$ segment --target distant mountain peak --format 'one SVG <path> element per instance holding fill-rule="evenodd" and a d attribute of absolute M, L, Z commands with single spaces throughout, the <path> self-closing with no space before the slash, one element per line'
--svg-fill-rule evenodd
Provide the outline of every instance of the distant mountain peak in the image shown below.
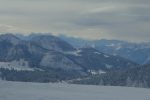
<path fill-rule="evenodd" d="M 60 51 L 66 51 L 75 50 L 75 48 L 71 45 L 65 41 L 61 39 L 58 37 L 52 35 L 46 34 L 40 34 L 42 35 L 38 35 L 32 36 L 31 41 L 38 44 L 47 49 L 51 50 L 55 49 L 53 50 Z"/>
<path fill-rule="evenodd" d="M 4 34 L 0 35 L 0 43 L 2 41 L 6 41 L 11 43 L 14 44 L 18 44 L 21 40 L 17 37 L 14 35 L 10 33 L 6 33 L 8 34 Z"/>

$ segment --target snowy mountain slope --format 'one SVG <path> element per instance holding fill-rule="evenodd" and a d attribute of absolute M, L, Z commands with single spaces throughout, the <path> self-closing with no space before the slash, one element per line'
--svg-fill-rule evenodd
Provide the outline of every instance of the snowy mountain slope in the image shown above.
<path fill-rule="evenodd" d="M 72 47 L 69 43 L 65 42 L 57 37 L 49 35 L 40 35 L 32 36 L 31 40 L 29 41 L 27 41 L 19 39 L 13 35 L 9 35 L 7 34 L 5 35 L 0 36 L 0 38 L 3 38 L 3 41 L 0 41 L 0 61 L 3 62 L 8 62 L 23 59 L 28 62 L 29 66 L 29 67 L 48 68 L 74 69 L 78 70 L 87 67 L 87 71 L 90 67 L 90 69 L 107 69 L 115 66 L 115 68 L 119 68 L 123 67 L 125 68 L 135 66 L 137 65 L 135 63 L 120 57 L 109 55 L 102 53 L 97 50 L 93 48 L 86 48 L 76 49 Z M 7 38 L 5 37 L 14 38 L 21 42 L 19 42 L 15 44 L 14 45 L 12 39 L 10 40 Z M 7 39 L 7 43 L 6 41 Z"/>
<path fill-rule="evenodd" d="M 59 85 L 58 83 L 54 84 L 48 83 L 49 84 L 30 83 L 26 83 L 8 82 L 0 81 L 0 100 L 149 100 L 150 98 L 150 90 L 148 89 L 139 88 L 119 87 L 113 87 L 107 86 L 109 87 L 101 86 L 92 86 L 90 85 L 86 86 L 80 85 L 62 84 L 60 83 Z"/>
<path fill-rule="evenodd" d="M 25 40 L 21 38 L 19 38 L 14 35 L 8 34 L 4 34 L 6 35 L 0 35 L 0 63 L 1 61 L 0 66 L 2 65 L 1 69 L 2 68 L 11 67 L 6 69 L 18 68 L 18 65 L 20 66 L 20 68 L 24 66 L 18 64 L 15 65 L 10 62 L 20 61 L 22 59 L 29 65 L 23 67 L 27 69 L 27 68 L 44 70 L 46 72 L 46 76 L 42 71 L 42 79 L 44 76 L 44 82 L 45 80 L 49 80 L 49 76 L 53 76 L 49 74 L 55 74 L 54 77 L 59 79 L 59 77 L 64 76 L 61 79 L 68 79 L 68 77 L 77 76 L 83 76 L 88 75 L 90 71 L 94 72 L 98 71 L 97 73 L 110 70 L 127 69 L 125 68 L 135 67 L 137 64 L 131 61 L 118 56 L 114 56 L 99 52 L 99 51 L 94 48 L 84 48 L 76 49 L 68 43 L 55 36 L 47 35 L 40 35 L 32 36 L 29 40 Z M 37 76 L 41 75 L 37 73 L 41 73 L 40 72 L 36 72 L 32 74 L 31 72 L 26 72 L 26 73 L 23 71 L 19 72 L 13 71 L 11 72 L 7 70 L 3 70 L 3 79 L 14 80 L 22 80 L 22 78 L 17 76 L 23 73 L 24 75 L 25 80 L 23 81 L 29 81 L 25 77 L 25 76 L 32 77 L 32 78 L 34 82 L 35 76 L 38 80 Z M 32 81 L 30 78 L 29 80 Z"/>
<path fill-rule="evenodd" d="M 2 34 L 0 37 L 0 42 L 4 41 L 7 42 L 11 42 L 13 44 L 19 44 L 17 43 L 22 42 L 19 38 L 10 33 L 8 34 Z"/>
<path fill-rule="evenodd" d="M 29 67 L 46 67 L 61 68 L 65 69 L 65 67 L 69 66 L 75 69 L 75 67 L 79 67 L 80 66 L 76 65 L 70 60 L 65 57 L 65 55 L 64 55 L 56 50 L 57 51 L 52 50 L 48 50 L 48 48 L 43 48 L 45 47 L 49 44 L 45 43 L 44 47 L 43 47 L 37 43 L 36 43 L 32 41 L 26 41 L 20 40 L 20 42 L 16 44 L 13 44 L 11 40 L 7 39 L 6 37 L 13 38 L 16 36 L 12 35 L 9 36 L 7 35 L 8 34 L 0 36 L 0 38 L 1 38 L 5 37 L 2 42 L 1 40 L 0 43 L 0 60 L 1 62 L 5 62 L 20 61 L 18 60 L 23 59 L 28 63 Z M 49 41 L 53 41 L 55 43 L 53 40 L 54 37 L 50 37 L 49 40 Z M 63 59 L 64 57 L 66 61 L 64 62 L 63 63 Z M 49 63 L 50 61 L 55 63 Z M 59 41 L 58 37 L 57 40 L 58 41 Z M 44 39 L 46 37 L 45 35 Z M 48 45 L 51 46 L 51 44 Z M 6 38 L 6 40 L 4 39 Z M 5 41 L 7 40 L 7 42 Z M 60 43 L 59 45 L 61 45 Z M 57 65 L 59 66 L 56 66 Z"/>
<path fill-rule="evenodd" d="M 124 69 L 137 66 L 137 64 L 133 62 L 118 56 L 109 55 L 104 53 L 100 52 L 94 48 L 93 48 L 85 47 L 87 48 L 82 48 L 78 49 L 72 53 L 69 53 L 66 55 L 76 63 L 80 65 L 86 70 L 100 70 L 100 69 L 105 71 L 107 70 L 116 69 L 114 70 L 120 69 Z"/>
<path fill-rule="evenodd" d="M 32 41 L 32 42 L 37 44 L 46 49 L 58 51 L 70 51 L 75 50 L 75 48 L 67 42 L 66 42 L 63 40 L 62 40 L 59 38 L 55 36 L 51 35 L 32 35 L 32 37 L 30 41 Z"/>
<path fill-rule="evenodd" d="M 23 60 L 24 59 L 21 59 L 18 61 L 4 62 L 0 62 L 0 68 L 3 68 L 11 70 L 13 69 L 14 70 L 19 70 L 17 71 L 21 70 L 34 71 L 34 68 L 29 67 L 29 66 L 28 62 Z"/>
<path fill-rule="evenodd" d="M 133 61 L 140 64 L 149 64 L 150 62 L 150 43 L 132 43 L 124 41 L 114 40 L 108 40 L 104 39 L 98 40 L 94 40 L 92 41 L 86 40 L 79 38 L 68 37 L 64 35 L 63 35 L 59 36 L 59 37 L 73 45 L 73 46 L 77 48 L 86 47 L 93 47 L 104 53 L 110 54 L 113 55 L 118 55 L 125 58 Z"/>

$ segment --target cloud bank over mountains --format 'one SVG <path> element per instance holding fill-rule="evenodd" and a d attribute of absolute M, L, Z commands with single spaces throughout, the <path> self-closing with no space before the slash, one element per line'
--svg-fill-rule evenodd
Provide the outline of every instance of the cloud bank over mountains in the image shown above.
<path fill-rule="evenodd" d="M 6 0 L 0 0 L 0 32 L 2 33 L 11 32 L 18 33 L 18 32 L 26 34 L 33 32 L 50 32 L 54 34 L 66 34 L 71 36 L 75 36 L 90 39 L 99 39 L 103 38 L 112 39 L 120 39 L 132 41 L 149 41 L 150 35 L 150 28 L 149 30 L 150 22 L 150 0 L 85 0 L 47 0 L 12 0 L 14 1 Z"/>

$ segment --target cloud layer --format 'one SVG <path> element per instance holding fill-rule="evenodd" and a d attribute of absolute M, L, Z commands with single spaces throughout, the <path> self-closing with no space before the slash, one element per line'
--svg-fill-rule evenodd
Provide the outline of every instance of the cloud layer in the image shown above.
<path fill-rule="evenodd" d="M 89 39 L 99 39 L 103 38 L 112 39 L 120 39 L 132 41 L 149 41 L 150 35 L 150 0 L 10 0 L 0 0 L 0 33 L 11 32 L 18 32 L 26 34 L 33 32 L 50 32 L 54 34 L 64 34 L 81 37 Z"/>

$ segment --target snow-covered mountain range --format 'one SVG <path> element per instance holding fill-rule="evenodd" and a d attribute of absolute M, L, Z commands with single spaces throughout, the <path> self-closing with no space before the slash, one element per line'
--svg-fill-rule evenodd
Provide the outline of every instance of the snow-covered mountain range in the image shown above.
<path fill-rule="evenodd" d="M 73 69 L 78 69 L 76 70 L 87 69 L 83 67 L 85 67 L 93 69 L 102 69 L 119 68 L 125 68 L 129 67 L 134 66 L 137 64 L 126 59 L 122 58 L 118 56 L 109 55 L 104 53 L 100 52 L 94 48 L 84 48 L 76 49 L 68 43 L 64 41 L 57 37 L 49 35 L 40 35 L 34 36 L 28 41 L 23 40 L 19 38 L 14 35 L 10 34 L 0 35 L 0 61 L 2 62 L 6 62 L 19 61 L 17 62 L 23 61 L 20 59 L 22 59 L 28 63 L 29 67 L 48 67 L 57 68 L 68 69 L 66 68 Z M 110 67 L 108 68 L 108 66 L 112 66 Z"/>
<path fill-rule="evenodd" d="M 133 43 L 124 41 L 116 40 L 108 40 L 104 39 L 98 40 L 94 40 L 92 41 L 79 38 L 68 37 L 64 35 L 60 35 L 59 37 L 67 42 L 68 42 L 73 45 L 73 46 L 77 48 L 86 47 L 92 47 L 104 53 L 110 54 L 113 55 L 117 55 L 125 58 L 135 62 L 139 64 L 150 64 L 150 44 L 149 42 L 141 43 Z"/>
<path fill-rule="evenodd" d="M 16 81 L 35 82 L 56 82 L 65 81 L 73 83 L 78 83 L 83 84 L 81 83 L 90 84 L 113 85 L 146 87 L 150 87 L 149 78 L 150 78 L 149 71 L 149 51 L 150 47 L 148 43 L 144 43 L 138 44 L 115 40 L 104 40 L 90 41 L 79 39 L 61 36 L 56 36 L 44 34 L 34 34 L 27 36 L 16 35 L 10 34 L 4 34 L 0 36 L 0 76 L 2 80 Z M 148 67 L 143 66 L 139 66 L 140 63 L 142 65 L 146 63 Z"/>

